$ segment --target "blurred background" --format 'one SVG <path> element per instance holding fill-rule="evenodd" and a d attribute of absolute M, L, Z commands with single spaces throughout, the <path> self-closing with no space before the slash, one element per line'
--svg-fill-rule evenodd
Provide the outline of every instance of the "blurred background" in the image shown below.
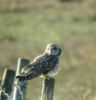
<path fill-rule="evenodd" d="M 63 50 L 63 53 L 60 59 L 60 64 L 61 69 L 60 73 L 55 77 L 56 79 L 54 98 L 54 100 L 96 100 L 96 45 L 96 0 L 0 0 L 0 78 L 1 80 L 4 68 L 8 68 L 16 70 L 18 57 L 30 59 L 32 61 L 33 58 L 43 52 L 45 48 L 48 43 L 54 42 L 59 44 Z M 39 100 L 41 93 L 42 79 L 36 79 L 29 81 L 26 100 Z"/>

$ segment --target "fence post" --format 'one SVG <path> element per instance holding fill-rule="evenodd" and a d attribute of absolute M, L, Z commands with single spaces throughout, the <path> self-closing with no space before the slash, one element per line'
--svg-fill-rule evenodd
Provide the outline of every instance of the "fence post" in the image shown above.
<path fill-rule="evenodd" d="M 17 85 L 15 85 L 15 87 L 14 87 L 14 91 L 13 91 L 13 100 L 25 100 L 25 95 L 26 95 L 26 87 L 27 87 L 27 83 L 26 82 L 23 82 L 21 83 L 21 82 L 15 80 L 15 81 Z M 16 75 L 18 75 L 21 71 L 22 68 L 23 68 L 29 64 L 29 60 L 26 59 L 22 59 L 20 58 L 18 59 L 18 66 L 17 67 Z M 18 88 L 18 83 L 20 87 Z M 23 83 L 23 84 L 22 83 Z"/>
<path fill-rule="evenodd" d="M 41 100 L 53 100 L 53 96 L 54 90 L 55 79 L 49 77 L 45 77 L 43 81 L 42 90 Z"/>
<path fill-rule="evenodd" d="M 7 100 L 9 95 L 11 94 L 13 82 L 14 82 L 15 72 L 14 70 L 6 69 L 5 68 L 2 80 L 0 85 L 1 85 L 0 98 L 0 100 Z"/>

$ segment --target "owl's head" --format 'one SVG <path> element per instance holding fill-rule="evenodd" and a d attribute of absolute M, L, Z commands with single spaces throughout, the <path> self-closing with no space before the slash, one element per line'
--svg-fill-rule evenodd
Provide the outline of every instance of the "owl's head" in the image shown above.
<path fill-rule="evenodd" d="M 45 53 L 49 55 L 55 55 L 56 56 L 61 55 L 62 51 L 60 47 L 56 44 L 48 44 L 46 48 Z"/>

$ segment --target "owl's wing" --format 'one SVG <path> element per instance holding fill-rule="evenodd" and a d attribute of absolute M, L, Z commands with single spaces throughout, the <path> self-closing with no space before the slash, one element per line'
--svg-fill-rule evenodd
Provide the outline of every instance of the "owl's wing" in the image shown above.
<path fill-rule="evenodd" d="M 42 74 L 43 69 L 38 66 L 33 67 L 30 65 L 28 66 L 24 69 L 23 70 L 20 74 L 16 76 L 16 79 L 19 79 L 19 81 L 30 80 L 39 76 Z M 41 66 L 42 66 L 42 65 L 41 64 Z"/>
<path fill-rule="evenodd" d="M 47 72 L 53 69 L 54 67 L 58 62 L 58 58 L 56 57 L 47 57 L 43 56 L 42 58 L 42 56 L 39 58 L 31 64 L 24 68 L 22 70 L 20 74 L 16 76 L 16 80 L 17 79 L 20 81 L 29 80 L 37 77 L 45 73 L 46 72 Z"/>
<path fill-rule="evenodd" d="M 35 58 L 38 60 L 32 61 L 34 62 L 22 69 L 22 70 L 20 74 L 16 76 L 16 80 L 17 79 L 20 81 L 29 80 L 35 78 L 39 76 L 43 73 L 46 68 L 47 64 L 47 61 L 44 61 L 44 57 L 40 56 L 37 58 L 39 59 Z"/>

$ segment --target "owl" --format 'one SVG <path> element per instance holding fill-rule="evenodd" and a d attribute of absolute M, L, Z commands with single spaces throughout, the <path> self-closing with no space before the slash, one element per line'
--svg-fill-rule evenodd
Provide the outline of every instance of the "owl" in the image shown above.
<path fill-rule="evenodd" d="M 59 61 L 59 58 L 62 52 L 62 49 L 56 44 L 48 44 L 46 47 L 46 48 L 43 54 L 40 55 L 35 58 L 32 62 L 33 63 L 31 63 L 27 66 L 22 69 L 20 74 L 16 76 L 16 80 L 17 79 L 20 81 L 25 81 L 30 80 L 36 78 L 40 76 L 48 77 L 52 77 L 54 76 L 59 72 L 60 68 L 58 65 Z"/>

